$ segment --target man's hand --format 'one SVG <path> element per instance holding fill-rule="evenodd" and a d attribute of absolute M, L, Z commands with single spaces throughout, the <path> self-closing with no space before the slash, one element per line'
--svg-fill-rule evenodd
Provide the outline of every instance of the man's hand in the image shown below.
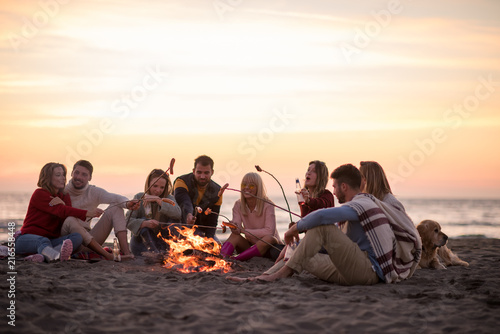
<path fill-rule="evenodd" d="M 286 252 L 286 250 L 288 246 L 286 245 L 285 245 L 279 255 L 275 262 L 275 264 L 282 260 L 282 258 L 283 260 Z"/>
<path fill-rule="evenodd" d="M 298 241 L 300 240 L 299 235 L 299 233 L 297 229 L 297 224 L 294 224 L 285 234 L 284 238 L 285 240 L 285 244 L 288 245 L 292 244 L 294 241 Z"/>
<path fill-rule="evenodd" d="M 105 210 L 99 209 L 101 208 L 97 208 L 93 210 L 88 210 L 86 216 L 87 217 L 93 218 L 96 217 L 100 217 L 104 211 Z"/>
<path fill-rule="evenodd" d="M 196 220 L 196 217 L 194 216 L 190 213 L 188 213 L 186 217 L 186 224 L 190 225 L 194 225 Z"/>
<path fill-rule="evenodd" d="M 138 200 L 130 200 L 132 201 L 127 201 L 126 204 L 127 209 L 131 210 L 135 210 L 139 209 L 140 205 L 140 201 Z"/>

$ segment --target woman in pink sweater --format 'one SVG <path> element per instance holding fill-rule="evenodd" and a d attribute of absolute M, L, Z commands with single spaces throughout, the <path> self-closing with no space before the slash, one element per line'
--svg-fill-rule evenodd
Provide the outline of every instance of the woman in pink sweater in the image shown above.
<path fill-rule="evenodd" d="M 259 256 L 264 256 L 270 248 L 270 244 L 280 244 L 281 242 L 276 226 L 275 207 L 259 198 L 269 201 L 261 177 L 256 173 L 251 172 L 246 174 L 243 178 L 241 185 L 241 198 L 235 202 L 233 209 L 233 216 L 232 223 L 236 225 L 237 229 L 232 229 L 232 233 L 223 245 L 221 251 L 222 256 L 231 256 L 235 249 L 240 254 L 234 259 L 244 261 L 254 257 Z"/>

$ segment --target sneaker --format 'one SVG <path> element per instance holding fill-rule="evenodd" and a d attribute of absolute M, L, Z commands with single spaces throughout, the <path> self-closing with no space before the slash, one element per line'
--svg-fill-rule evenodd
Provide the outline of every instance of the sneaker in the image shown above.
<path fill-rule="evenodd" d="M 27 261 L 39 263 L 44 262 L 44 256 L 41 254 L 34 254 L 32 255 L 26 256 L 24 259 L 24 261 Z"/>
<path fill-rule="evenodd" d="M 63 241 L 60 252 L 60 261 L 65 261 L 69 260 L 73 251 L 73 245 L 71 240 L 69 239 L 67 239 Z"/>
<path fill-rule="evenodd" d="M 10 249 L 6 246 L 0 245 L 0 258 L 3 258 L 8 257 L 9 254 L 8 249 Z"/>

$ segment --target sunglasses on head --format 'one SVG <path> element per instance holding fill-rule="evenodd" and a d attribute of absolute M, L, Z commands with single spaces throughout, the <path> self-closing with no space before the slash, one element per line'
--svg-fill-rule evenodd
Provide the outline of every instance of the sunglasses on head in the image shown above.
<path fill-rule="evenodd" d="M 248 183 L 242 182 L 241 184 L 241 188 L 243 189 L 248 187 L 251 191 L 252 190 L 256 188 L 256 185 L 252 183 Z"/>

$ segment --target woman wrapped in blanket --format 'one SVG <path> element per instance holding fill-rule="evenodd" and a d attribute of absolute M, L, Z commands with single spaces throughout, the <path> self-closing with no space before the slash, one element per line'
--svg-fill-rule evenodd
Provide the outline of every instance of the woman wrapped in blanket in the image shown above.
<path fill-rule="evenodd" d="M 403 205 L 393 194 L 385 173 L 381 165 L 374 161 L 361 161 L 359 170 L 362 176 L 361 191 L 365 193 L 371 194 L 380 200 L 393 206 L 403 211 L 406 211 Z"/>
<path fill-rule="evenodd" d="M 231 230 L 231 234 L 221 248 L 221 255 L 228 257 L 232 255 L 235 249 L 239 254 L 234 259 L 244 261 L 254 257 L 266 256 L 271 245 L 282 244 L 276 226 L 275 207 L 259 198 L 269 201 L 261 177 L 256 173 L 251 172 L 246 174 L 242 179 L 241 188 L 241 198 L 234 203 L 232 223 L 238 227 Z"/>
<path fill-rule="evenodd" d="M 162 169 L 154 169 L 149 174 L 145 182 L 145 190 L 135 195 L 134 199 L 142 199 L 139 209 L 127 213 L 128 222 L 127 227 L 133 234 L 130 241 L 131 250 L 134 255 L 139 256 L 144 252 L 153 252 L 158 253 L 166 251 L 167 245 L 162 238 L 168 238 L 170 234 L 169 229 L 170 224 L 178 223 L 181 218 L 181 210 L 172 194 L 172 184 L 168 175 Z M 161 232 L 160 236 L 157 235 Z"/>
<path fill-rule="evenodd" d="M 74 233 L 61 237 L 61 228 L 64 221 L 67 217 L 72 216 L 84 220 L 88 217 L 98 217 L 102 214 L 102 210 L 98 209 L 91 211 L 78 209 L 71 207 L 71 200 L 69 195 L 63 192 L 66 182 L 67 169 L 64 165 L 57 163 L 50 162 L 43 167 L 40 173 L 37 185 L 39 188 L 35 190 L 30 200 L 26 216 L 21 229 L 20 234 L 16 239 L 15 245 L 16 253 L 24 255 L 33 254 L 24 259 L 35 262 L 51 262 L 59 260 L 63 261 L 68 260 L 73 252 L 81 246 L 82 238 L 80 234 Z"/>

